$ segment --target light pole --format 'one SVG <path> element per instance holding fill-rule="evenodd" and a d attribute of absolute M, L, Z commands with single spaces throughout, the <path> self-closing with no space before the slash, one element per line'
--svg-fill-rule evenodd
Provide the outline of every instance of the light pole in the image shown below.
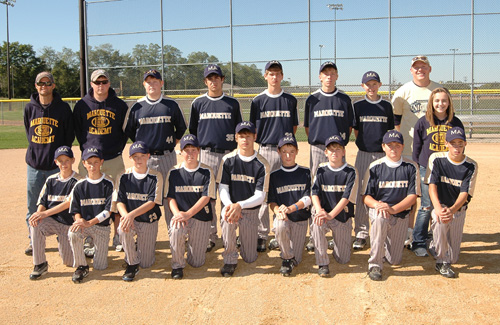
<path fill-rule="evenodd" d="M 453 68 L 452 81 L 455 82 L 455 58 L 456 52 L 460 49 L 455 48 L 451 48 L 453 49 L 450 49 L 450 51 L 453 51 Z"/>
<path fill-rule="evenodd" d="M 343 10 L 343 4 L 328 4 L 327 6 L 330 10 L 334 10 L 334 61 L 336 64 L 336 25 L 337 17 L 336 19 L 337 11 L 339 10 Z"/>
<path fill-rule="evenodd" d="M 322 48 L 325 46 L 321 44 L 319 45 L 320 55 L 320 66 L 322 63 Z"/>
<path fill-rule="evenodd" d="M 7 47 L 6 51 L 6 55 L 7 63 L 6 61 L 7 73 L 7 94 L 8 100 L 12 98 L 11 90 L 10 86 L 11 86 L 10 65 L 10 54 L 9 29 L 8 8 L 10 6 L 14 7 L 15 0 L 2 0 L 0 3 L 6 5 L 6 22 L 7 30 L 6 28 L 7 38 L 7 42 L 6 43 Z"/>

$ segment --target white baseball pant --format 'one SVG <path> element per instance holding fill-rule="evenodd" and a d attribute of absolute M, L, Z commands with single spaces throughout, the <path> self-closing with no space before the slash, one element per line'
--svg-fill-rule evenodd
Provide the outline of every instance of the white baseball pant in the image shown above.
<path fill-rule="evenodd" d="M 186 259 L 183 257 L 186 250 L 186 237 L 188 238 L 187 245 L 187 263 L 193 267 L 200 267 L 205 264 L 206 254 L 206 249 L 210 234 L 211 225 L 211 221 L 202 221 L 192 218 L 188 220 L 188 221 L 186 226 L 177 228 L 170 226 L 169 233 L 172 257 L 172 269 L 184 268 L 186 265 Z"/>
<path fill-rule="evenodd" d="M 150 223 L 134 221 L 134 229 L 132 229 L 128 232 L 124 232 L 121 227 L 121 223 L 118 229 L 119 238 L 125 252 L 125 261 L 130 265 L 135 265 L 139 264 L 141 268 L 147 268 L 153 265 L 155 261 L 155 252 L 158 229 L 158 221 Z M 135 240 L 134 236 L 137 236 L 137 243 Z"/>
<path fill-rule="evenodd" d="M 70 226 L 59 222 L 50 217 L 47 217 L 39 222 L 39 223 L 36 227 L 30 226 L 30 230 L 33 250 L 33 261 L 34 265 L 38 265 L 47 262 L 45 253 L 46 243 L 46 237 L 53 235 L 58 235 L 58 250 L 63 262 L 67 266 L 73 266 L 73 254 L 68 237 L 68 233 Z"/>
<path fill-rule="evenodd" d="M 334 218 L 334 219 L 325 222 L 320 226 L 312 222 L 312 227 L 311 229 L 315 247 L 315 254 L 316 264 L 320 266 L 328 265 L 330 261 L 327 251 L 328 247 L 328 242 L 326 235 L 331 229 L 335 247 L 333 251 L 333 256 L 338 263 L 343 264 L 350 262 L 351 252 L 352 219 L 350 218 L 344 223 L 341 222 Z"/>
<path fill-rule="evenodd" d="M 68 231 L 68 235 L 74 258 L 73 267 L 84 266 L 88 266 L 84 252 L 84 240 L 87 236 L 92 238 L 95 246 L 95 252 L 93 260 L 93 267 L 97 270 L 102 270 L 107 268 L 108 264 L 107 258 L 108 254 L 108 246 L 110 239 L 110 233 L 111 231 L 110 226 L 99 226 L 95 225 L 77 232 Z"/>

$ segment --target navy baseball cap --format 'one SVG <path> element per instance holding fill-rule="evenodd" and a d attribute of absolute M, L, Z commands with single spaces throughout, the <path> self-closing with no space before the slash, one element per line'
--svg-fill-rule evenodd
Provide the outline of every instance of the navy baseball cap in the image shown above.
<path fill-rule="evenodd" d="M 276 60 L 271 60 L 273 61 L 270 61 L 266 64 L 265 69 L 266 71 L 272 68 L 280 68 L 278 69 L 283 70 L 282 66 L 280 62 Z"/>
<path fill-rule="evenodd" d="M 162 77 L 160 72 L 154 69 L 151 69 L 144 73 L 143 79 L 144 81 L 146 80 L 148 76 L 150 76 L 156 79 L 162 80 Z"/>
<path fill-rule="evenodd" d="M 251 132 L 252 133 L 256 133 L 256 129 L 254 124 L 252 122 L 246 121 L 242 121 L 244 122 L 240 122 L 236 127 L 236 128 L 235 132 L 238 133 L 241 131 L 245 129 Z"/>
<path fill-rule="evenodd" d="M 281 138 L 278 143 L 278 148 L 280 148 L 285 145 L 288 144 L 290 144 L 298 148 L 298 145 L 296 140 L 294 136 L 286 136 L 282 138 Z"/>
<path fill-rule="evenodd" d="M 446 141 L 449 142 L 456 139 L 460 139 L 464 141 L 466 141 L 465 130 L 459 127 L 454 127 L 450 129 L 449 129 L 446 134 Z"/>
<path fill-rule="evenodd" d="M 342 145 L 340 146 L 344 146 L 344 140 L 341 136 L 337 135 L 331 135 L 325 142 L 325 147 L 329 147 L 327 146 L 333 143 L 336 143 Z"/>
<path fill-rule="evenodd" d="M 192 134 L 188 134 L 188 135 L 183 136 L 181 140 L 180 141 L 180 149 L 183 150 L 187 145 L 191 145 L 195 147 L 200 147 L 199 142 L 196 136 Z"/>
<path fill-rule="evenodd" d="M 131 156 L 135 154 L 136 153 L 141 153 L 145 154 L 149 153 L 149 149 L 147 145 L 142 141 L 137 141 L 133 143 L 129 149 L 129 156 Z"/>
<path fill-rule="evenodd" d="M 224 76 L 221 69 L 218 65 L 214 64 L 210 64 L 204 68 L 204 78 L 208 77 L 211 74 L 216 74 L 222 77 Z"/>
<path fill-rule="evenodd" d="M 336 64 L 331 61 L 326 61 L 322 64 L 321 65 L 319 71 L 320 74 L 324 69 L 328 67 L 332 67 L 336 70 L 338 71 Z"/>
<path fill-rule="evenodd" d="M 68 146 L 61 146 L 56 150 L 54 155 L 54 159 L 57 159 L 59 156 L 64 155 L 68 156 L 69 158 L 73 158 L 74 156 L 72 149 Z"/>
<path fill-rule="evenodd" d="M 83 160 L 87 160 L 92 157 L 96 157 L 100 159 L 103 159 L 102 151 L 94 147 L 90 147 L 90 148 L 85 149 L 83 153 L 82 154 L 82 158 Z"/>
<path fill-rule="evenodd" d="M 362 78 L 362 84 L 366 84 L 369 81 L 374 80 L 380 83 L 381 82 L 380 79 L 379 74 L 374 71 L 369 71 L 365 73 Z"/>
<path fill-rule="evenodd" d="M 404 139 L 402 134 L 396 130 L 389 130 L 391 131 L 387 131 L 385 135 L 383 137 L 383 141 L 381 141 L 385 144 L 387 144 L 391 142 L 397 142 L 401 144 L 404 144 Z"/>

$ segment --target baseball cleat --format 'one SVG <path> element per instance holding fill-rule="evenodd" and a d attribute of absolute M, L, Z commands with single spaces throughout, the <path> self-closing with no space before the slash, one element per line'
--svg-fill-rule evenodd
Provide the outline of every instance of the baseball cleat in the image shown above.
<path fill-rule="evenodd" d="M 36 280 L 48 272 L 48 264 L 49 263 L 45 262 L 34 266 L 34 270 L 33 271 L 30 275 L 30 279 L 32 280 Z"/>
<path fill-rule="evenodd" d="M 224 264 L 220 271 L 221 271 L 221 275 L 224 277 L 230 277 L 233 275 L 235 270 L 237 266 L 237 264 Z"/>
<path fill-rule="evenodd" d="M 135 265 L 127 265 L 126 271 L 122 277 L 123 280 L 129 282 L 129 281 L 133 281 L 137 273 L 138 275 L 139 271 L 139 265 L 137 264 Z"/>
<path fill-rule="evenodd" d="M 171 278 L 175 280 L 181 280 L 183 277 L 183 268 L 176 268 L 178 269 L 173 269 L 171 273 Z"/>
<path fill-rule="evenodd" d="M 426 249 L 423 247 L 418 247 L 414 249 L 413 250 L 414 254 L 418 257 L 425 257 L 429 256 Z"/>
<path fill-rule="evenodd" d="M 266 252 L 267 248 L 266 249 L 267 240 L 263 238 L 258 238 L 257 247 L 257 252 Z"/>
<path fill-rule="evenodd" d="M 314 244 L 312 239 L 310 238 L 308 243 L 306 245 L 305 249 L 309 252 L 314 252 Z"/>
<path fill-rule="evenodd" d="M 238 249 L 241 247 L 241 241 L 239 236 L 237 236 L 236 239 L 236 245 Z"/>
<path fill-rule="evenodd" d="M 278 241 L 275 239 L 271 239 L 273 240 L 270 240 L 268 247 L 270 251 L 274 250 L 278 250 L 280 249 Z"/>
<path fill-rule="evenodd" d="M 32 256 L 33 251 L 32 244 L 30 243 L 25 250 L 24 253 L 29 256 Z"/>
<path fill-rule="evenodd" d="M 214 242 L 210 241 L 209 242 L 207 246 L 206 252 L 211 252 L 213 248 L 214 248 L 216 244 Z"/>
<path fill-rule="evenodd" d="M 382 280 L 382 271 L 380 267 L 376 266 L 375 266 L 371 268 L 368 273 L 370 279 L 374 281 L 378 281 Z"/>
<path fill-rule="evenodd" d="M 455 278 L 455 272 L 452 270 L 451 265 L 450 263 L 436 263 L 435 268 L 441 275 L 447 278 Z"/>
<path fill-rule="evenodd" d="M 290 259 L 285 259 L 282 261 L 282 265 L 280 269 L 280 271 L 281 275 L 286 277 L 290 276 L 294 267 L 298 264 L 294 257 Z"/>
<path fill-rule="evenodd" d="M 329 266 L 327 265 L 322 265 L 324 266 L 319 266 L 318 273 L 319 276 L 322 277 L 329 277 L 330 272 L 329 270 Z"/>
<path fill-rule="evenodd" d="M 356 250 L 360 250 L 364 249 L 367 243 L 366 239 L 358 238 L 357 237 L 353 243 L 353 249 Z"/>
<path fill-rule="evenodd" d="M 87 277 L 89 273 L 89 267 L 88 265 L 86 266 L 79 266 L 74 273 L 72 277 L 72 281 L 75 283 L 81 283 L 85 277 Z"/>

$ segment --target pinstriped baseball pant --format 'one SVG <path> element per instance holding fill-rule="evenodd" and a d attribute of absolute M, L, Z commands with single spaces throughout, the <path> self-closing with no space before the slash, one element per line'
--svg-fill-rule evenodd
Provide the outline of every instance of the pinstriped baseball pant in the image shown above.
<path fill-rule="evenodd" d="M 282 259 L 289 259 L 294 258 L 299 263 L 301 262 L 306 236 L 308 224 L 307 220 L 295 222 L 288 220 L 281 220 L 274 217 L 274 221 L 273 225 L 275 229 L 276 240 L 277 240 L 281 250 L 281 254 L 280 255 Z"/>
<path fill-rule="evenodd" d="M 132 229 L 128 232 L 124 232 L 121 227 L 121 223 L 118 229 L 119 238 L 125 252 L 125 261 L 130 265 L 135 265 L 139 264 L 141 268 L 147 268 L 154 264 L 155 260 L 155 252 L 158 229 L 158 221 L 150 223 L 134 221 L 134 229 Z M 137 236 L 137 247 L 134 237 Z"/>
<path fill-rule="evenodd" d="M 93 260 L 93 267 L 97 270 L 102 270 L 107 268 L 108 264 L 107 258 L 108 254 L 108 246 L 110 238 L 110 233 L 111 231 L 110 226 L 99 226 L 95 225 L 84 229 L 82 231 L 74 232 L 69 231 L 68 234 L 74 258 L 73 267 L 84 266 L 88 265 L 86 259 L 84 252 L 84 240 L 87 236 L 92 238 L 95 246 L 95 252 Z"/>
<path fill-rule="evenodd" d="M 214 174 L 214 178 L 217 179 L 218 172 L 223 156 L 232 151 L 227 150 L 223 153 L 219 153 L 211 152 L 210 149 L 201 149 L 200 154 L 200 162 L 210 166 Z M 210 241 L 215 242 L 217 239 L 217 221 L 216 204 L 216 200 L 211 199 L 210 202 L 213 216 L 212 218 L 210 236 Z"/>
<path fill-rule="evenodd" d="M 277 146 L 259 146 L 259 154 L 263 156 L 268 162 L 270 166 L 270 173 L 280 168 L 281 164 L 281 159 L 277 151 Z M 267 240 L 270 230 L 270 218 L 268 204 L 264 202 L 261 206 L 259 213 L 259 218 L 258 237 L 262 238 Z"/>
<path fill-rule="evenodd" d="M 151 155 L 147 163 L 148 167 L 155 170 L 161 172 L 163 179 L 163 185 L 165 182 L 168 172 L 171 168 L 177 164 L 177 156 L 175 150 L 171 151 L 173 152 L 165 151 L 165 155 Z M 168 203 L 165 197 L 163 201 L 163 206 L 164 216 L 167 223 L 167 228 L 169 225 L 169 223 L 172 217 L 172 213 L 168 207 Z M 162 194 L 166 197 L 166 192 Z"/>
<path fill-rule="evenodd" d="M 436 259 L 438 263 L 455 263 L 458 261 L 462 239 L 464 223 L 465 223 L 466 209 L 462 207 L 458 212 L 453 215 L 453 219 L 447 224 L 439 223 L 434 213 L 432 213 L 432 222 L 431 227 L 433 231 L 433 239 L 430 245 L 430 247 L 434 249 L 436 253 Z"/>
<path fill-rule="evenodd" d="M 46 237 L 53 235 L 58 235 L 58 250 L 63 262 L 67 266 L 73 266 L 73 255 L 68 237 L 68 233 L 70 226 L 59 222 L 50 217 L 44 219 L 35 227 L 30 226 L 31 237 L 33 248 L 33 261 L 34 265 L 38 265 L 47 261 L 45 252 L 46 244 Z"/>
<path fill-rule="evenodd" d="M 406 239 L 409 220 L 408 215 L 403 218 L 398 218 L 391 215 L 389 218 L 384 218 L 376 213 L 375 209 L 369 208 L 369 215 L 371 224 L 370 233 L 370 242 L 371 246 L 370 257 L 368 261 L 369 265 L 369 269 L 375 266 L 377 266 L 383 269 L 383 258 L 385 257 L 388 263 L 392 265 L 401 263 L 404 247 L 404 243 Z"/>
<path fill-rule="evenodd" d="M 310 145 L 310 164 L 311 178 L 314 183 L 314 178 L 316 174 L 317 169 L 320 163 L 327 162 L 328 160 L 324 152 L 326 147 L 323 145 L 316 144 L 314 145 Z"/>
<path fill-rule="evenodd" d="M 258 256 L 257 248 L 258 230 L 259 219 L 258 218 L 259 208 L 252 210 L 242 210 L 242 218 L 236 223 L 230 224 L 221 216 L 222 233 L 223 241 L 225 249 L 222 255 L 224 260 L 224 264 L 237 264 L 238 258 L 238 252 L 236 244 L 236 229 L 239 228 L 239 237 L 241 241 L 240 253 L 243 260 L 248 263 L 254 262 Z"/>
<path fill-rule="evenodd" d="M 171 246 L 172 260 L 172 269 L 184 268 L 186 265 L 184 254 L 186 250 L 186 237 L 188 238 L 187 245 L 187 263 L 193 267 L 200 267 L 205 263 L 207 243 L 210 235 L 211 223 L 210 221 L 202 221 L 192 218 L 188 220 L 186 227 L 175 228 L 171 225 L 169 230 L 169 234 Z"/>
<path fill-rule="evenodd" d="M 352 219 L 350 218 L 344 223 L 339 221 L 334 218 L 334 219 L 325 222 L 320 226 L 314 223 L 312 225 L 312 232 L 315 248 L 315 254 L 316 264 L 320 266 L 328 265 L 330 261 L 327 251 L 328 247 L 328 243 L 326 235 L 331 229 L 333 239 L 335 246 L 333 253 L 333 256 L 338 263 L 343 264 L 350 262 L 351 252 Z"/>
<path fill-rule="evenodd" d="M 356 157 L 355 166 L 358 172 L 358 177 L 359 181 L 358 186 L 357 201 L 355 209 L 355 219 L 354 217 L 355 224 L 354 231 L 356 235 L 356 238 L 367 239 L 369 234 L 369 224 L 368 209 L 363 202 L 362 197 L 362 184 L 365 173 L 371 163 L 376 160 L 385 156 L 385 152 L 368 152 L 359 150 Z"/>

